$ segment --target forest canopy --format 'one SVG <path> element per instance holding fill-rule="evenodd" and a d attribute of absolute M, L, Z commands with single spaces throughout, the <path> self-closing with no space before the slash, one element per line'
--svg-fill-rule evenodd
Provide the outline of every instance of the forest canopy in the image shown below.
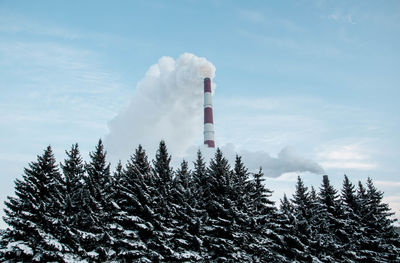
<path fill-rule="evenodd" d="M 377 189 L 369 177 L 366 182 L 353 183 L 344 175 L 342 188 L 338 191 L 331 185 L 328 176 L 324 175 L 320 186 L 307 188 L 299 175 L 293 197 L 283 196 L 278 207 L 270 198 L 273 191 L 265 185 L 262 169 L 255 173 L 250 173 L 239 155 L 231 165 L 219 148 L 209 163 L 205 163 L 202 153 L 198 151 L 193 171 L 187 161 L 183 161 L 178 169 L 173 169 L 165 141 L 161 141 L 155 159 L 149 160 L 144 149 L 139 145 L 124 167 L 120 162 L 113 171 L 106 159 L 106 152 L 100 139 L 88 162 L 83 161 L 77 143 L 67 151 L 65 160 L 58 165 L 50 146 L 24 169 L 23 176 L 15 181 L 15 196 L 7 197 L 4 221 L 9 225 L 0 238 L 0 261 L 67 262 L 285 262 L 400 262 L 400 238 L 393 225 L 392 213 L 387 204 L 382 202 L 383 193 Z"/>

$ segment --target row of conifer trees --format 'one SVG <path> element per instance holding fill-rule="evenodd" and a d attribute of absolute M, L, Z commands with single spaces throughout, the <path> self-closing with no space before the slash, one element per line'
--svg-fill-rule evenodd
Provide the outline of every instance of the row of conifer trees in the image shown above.
<path fill-rule="evenodd" d="M 340 195 L 330 184 L 327 176 L 323 176 L 323 181 L 318 191 L 307 188 L 299 176 L 294 195 L 289 199 L 284 195 L 279 210 L 270 199 L 271 191 L 264 185 L 262 170 L 254 174 L 250 174 L 238 156 L 232 169 L 219 148 L 207 166 L 199 150 L 192 172 L 184 160 L 179 169 L 173 170 L 165 143 L 161 142 L 154 160 L 150 163 L 144 150 L 140 145 L 124 167 L 120 163 L 112 174 L 101 139 L 86 164 L 82 161 L 77 144 L 73 145 L 64 162 L 58 165 L 50 147 L 25 169 L 23 177 L 15 181 L 15 196 L 7 198 L 4 221 L 9 225 L 0 242 L 0 261 L 19 262 L 198 262 L 400 262 L 400 238 L 394 230 L 389 207 L 381 201 L 383 194 L 375 188 L 370 178 L 365 185 L 360 182 L 356 188 L 345 175 Z"/>

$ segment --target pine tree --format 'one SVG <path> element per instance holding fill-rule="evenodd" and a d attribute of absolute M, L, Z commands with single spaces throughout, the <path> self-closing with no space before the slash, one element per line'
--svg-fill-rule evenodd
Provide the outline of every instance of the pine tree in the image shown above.
<path fill-rule="evenodd" d="M 281 259 L 280 262 L 293 262 L 293 261 L 305 259 L 304 251 L 306 247 L 297 236 L 298 236 L 297 227 L 297 220 L 295 214 L 295 210 L 293 205 L 287 197 L 285 193 L 283 199 L 281 199 L 280 208 L 277 219 L 279 225 L 279 229 L 278 233 L 280 238 L 275 242 L 280 245 L 278 252 L 280 257 L 284 257 L 287 259 Z"/>
<path fill-rule="evenodd" d="M 274 202 L 269 199 L 272 195 L 272 191 L 265 187 L 262 168 L 260 167 L 259 172 L 253 174 L 253 180 L 251 181 L 247 190 L 249 198 L 248 197 L 249 209 L 247 209 L 251 224 L 247 230 L 252 235 L 250 248 L 252 251 L 247 252 L 252 255 L 252 260 L 255 261 L 269 262 L 275 260 L 279 260 L 283 262 L 287 261 L 284 257 L 279 255 L 285 245 L 283 241 L 285 232 L 280 225 L 282 219 L 275 206 Z"/>
<path fill-rule="evenodd" d="M 160 230 L 157 235 L 160 236 L 160 241 L 157 248 L 158 253 L 163 256 L 163 261 L 171 261 L 175 260 L 175 252 L 173 249 L 173 230 L 175 223 L 173 219 L 176 217 L 176 211 L 172 204 L 171 193 L 173 174 L 173 170 L 170 164 L 171 160 L 171 157 L 168 152 L 165 141 L 161 141 L 154 160 L 153 161 L 152 173 L 156 183 L 155 188 L 157 191 L 154 196 L 155 197 L 154 201 L 155 201 L 154 211 L 159 219 L 160 217 Z"/>
<path fill-rule="evenodd" d="M 7 248 L 4 252 L 5 259 L 19 261 L 30 261 L 34 262 L 55 261 L 64 262 L 63 254 L 71 252 L 69 248 L 60 242 L 60 237 L 63 232 L 62 219 L 63 207 L 64 202 L 61 195 L 62 179 L 57 166 L 51 147 L 50 146 L 45 150 L 43 155 L 37 157 L 37 161 L 29 164 L 29 168 L 25 168 L 22 180 L 18 179 L 16 181 L 15 191 L 16 197 L 8 197 L 8 201 L 5 202 L 6 207 L 4 220 L 9 226 L 3 237 L 7 244 Z"/>
<path fill-rule="evenodd" d="M 154 171 L 160 181 L 160 185 L 162 189 L 164 184 L 167 184 L 172 180 L 173 172 L 172 168 L 170 167 L 171 157 L 168 153 L 165 141 L 161 141 L 159 145 L 159 147 L 157 151 L 155 160 L 153 160 Z"/>
<path fill-rule="evenodd" d="M 173 184 L 171 188 L 171 196 L 169 199 L 171 203 L 171 207 L 174 211 L 173 216 L 173 236 L 172 241 L 174 254 L 170 261 L 177 262 L 199 261 L 202 257 L 200 248 L 201 244 L 199 228 L 200 223 L 199 218 L 201 211 L 195 209 L 192 205 L 193 194 L 192 191 L 193 187 L 192 172 L 189 170 L 187 161 L 182 161 L 180 168 L 175 172 L 175 176 L 173 180 Z"/>
<path fill-rule="evenodd" d="M 304 184 L 299 175 L 298 177 L 295 193 L 293 195 L 292 202 L 294 210 L 294 214 L 296 218 L 296 225 L 295 225 L 299 238 L 301 242 L 307 245 L 312 237 L 311 221 L 312 217 L 311 205 L 312 201 L 308 189 Z"/>
<path fill-rule="evenodd" d="M 251 192 L 252 188 L 252 184 L 249 178 L 250 174 L 239 156 L 236 156 L 235 163 L 233 170 L 229 175 L 227 183 L 227 198 L 231 201 L 230 213 L 232 218 L 231 221 L 231 228 L 234 244 L 238 249 L 235 256 L 236 260 L 245 261 L 250 261 L 252 254 L 257 254 L 252 245 L 257 239 L 253 231 L 251 231 L 252 223 L 258 219 L 252 217 L 251 213 L 252 207 L 252 197 Z"/>
<path fill-rule="evenodd" d="M 287 197 L 286 193 L 285 195 L 284 193 L 283 199 L 280 200 L 280 210 L 285 213 L 290 214 L 292 214 L 294 209 L 292 204 Z"/>
<path fill-rule="evenodd" d="M 63 236 L 62 242 L 67 243 L 72 249 L 73 247 L 74 254 L 69 256 L 75 261 L 80 261 L 79 255 L 84 252 L 80 245 L 80 241 L 78 237 L 77 229 L 79 225 L 82 205 L 83 205 L 81 197 L 84 186 L 83 181 L 85 172 L 83 162 L 79 150 L 78 144 L 77 143 L 72 146 L 70 151 L 66 151 L 67 159 L 64 160 L 64 164 L 60 163 L 60 167 L 62 168 L 64 179 L 62 196 L 63 194 L 65 202 L 64 219 L 63 224 L 66 230 Z"/>
<path fill-rule="evenodd" d="M 293 250 L 295 254 L 297 259 L 304 260 L 308 251 L 307 247 L 312 238 L 312 234 L 311 220 L 312 216 L 311 207 L 311 202 L 310 195 L 307 188 L 304 184 L 300 176 L 298 176 L 295 193 L 293 195 L 291 202 L 293 206 L 293 214 L 295 218 L 294 226 L 298 240 L 292 240 L 295 246 Z"/>
<path fill-rule="evenodd" d="M 207 248 L 203 244 L 204 229 L 205 223 L 208 219 L 208 215 L 206 210 L 207 204 L 207 198 L 210 193 L 208 175 L 206 171 L 206 164 L 200 150 L 198 150 L 197 155 L 196 161 L 194 163 L 194 170 L 192 173 L 192 177 L 191 192 L 193 197 L 189 201 L 190 206 L 194 209 L 195 213 L 195 222 L 193 225 L 192 234 L 199 238 L 197 240 L 200 251 L 199 253 L 201 258 L 204 260 L 209 258 L 209 254 Z"/>
<path fill-rule="evenodd" d="M 153 209 L 154 195 L 156 192 L 151 184 L 151 168 L 145 151 L 140 144 L 124 168 L 120 173 L 120 182 L 117 186 L 117 191 L 119 194 L 115 198 L 117 205 L 120 209 L 119 213 L 115 218 L 116 225 L 121 227 L 123 231 L 118 235 L 118 242 L 119 246 L 117 259 L 122 262 L 155 262 L 159 261 L 161 257 L 155 250 L 160 238 L 157 233 L 160 223 L 158 223 L 159 218 L 155 218 Z"/>
<path fill-rule="evenodd" d="M 343 235 L 344 239 L 343 241 L 345 248 L 345 253 L 347 257 L 352 260 L 362 260 L 362 257 L 360 257 L 360 240 L 362 240 L 364 235 L 362 230 L 360 214 L 360 205 L 357 199 L 355 187 L 350 181 L 345 174 L 342 188 L 341 193 L 341 199 L 343 206 L 343 215 L 345 223 L 343 230 L 347 235 Z"/>
<path fill-rule="evenodd" d="M 106 153 L 101 138 L 97 144 L 94 151 L 89 153 L 90 162 L 85 165 L 86 174 L 85 181 L 85 187 L 82 192 L 81 196 L 83 205 L 82 206 L 81 221 L 78 227 L 78 231 L 82 246 L 85 252 L 84 256 L 88 256 L 92 260 L 106 261 L 114 258 L 116 253 L 115 250 L 115 244 L 113 240 L 111 227 L 112 221 L 112 212 L 114 208 L 111 198 L 113 190 L 110 169 L 110 164 L 106 162 Z"/>
<path fill-rule="evenodd" d="M 213 159 L 210 161 L 210 165 L 207 169 L 207 185 L 205 191 L 204 202 L 208 217 L 204 223 L 204 245 L 208 252 L 209 256 L 206 260 L 214 262 L 241 261 L 240 255 L 241 249 L 235 245 L 233 233 L 235 228 L 234 224 L 232 211 L 233 203 L 229 198 L 231 172 L 229 162 L 224 158 L 220 149 L 218 148 Z"/>
<path fill-rule="evenodd" d="M 243 163 L 240 156 L 236 155 L 235 164 L 234 169 L 232 175 L 232 188 L 233 190 L 231 194 L 231 199 L 235 200 L 235 204 L 236 208 L 245 213 L 248 211 L 249 207 L 246 207 L 246 203 L 249 203 L 249 197 L 248 192 L 250 189 L 249 173 L 248 170 Z"/>
<path fill-rule="evenodd" d="M 390 212 L 388 205 L 382 202 L 383 194 L 381 191 L 377 190 L 370 177 L 367 180 L 367 189 L 364 196 L 365 214 L 363 214 L 362 219 L 363 224 L 366 228 L 366 235 L 361 247 L 372 252 L 365 253 L 368 260 L 373 260 L 377 262 L 388 261 L 397 262 L 400 260 L 399 251 L 400 253 L 399 244 L 399 236 L 395 231 L 393 224 L 395 220 L 390 218 L 394 213 Z"/>
<path fill-rule="evenodd" d="M 316 223 L 319 223 L 320 227 L 318 232 L 321 244 L 319 257 L 323 260 L 333 260 L 334 257 L 337 260 L 344 260 L 346 249 L 344 243 L 348 238 L 347 233 L 343 231 L 343 229 L 346 223 L 341 204 L 337 192 L 330 183 L 327 175 L 324 174 L 322 186 L 320 187 L 319 200 L 322 207 L 319 218 Z"/>

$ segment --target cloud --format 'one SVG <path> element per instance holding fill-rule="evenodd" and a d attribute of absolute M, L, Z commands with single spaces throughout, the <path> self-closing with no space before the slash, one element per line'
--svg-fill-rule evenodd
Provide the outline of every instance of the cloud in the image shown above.
<path fill-rule="evenodd" d="M 333 145 L 325 146 L 324 149 L 317 154 L 317 158 L 319 159 L 322 166 L 326 168 L 346 169 L 365 170 L 372 170 L 378 167 L 377 163 L 370 160 L 369 152 L 365 148 L 361 143 L 351 143 L 353 144 L 339 145 Z"/>
<path fill-rule="evenodd" d="M 243 155 L 243 160 L 249 168 L 254 168 L 262 166 L 264 171 L 265 175 L 269 177 L 277 177 L 283 174 L 293 172 L 310 172 L 316 174 L 323 174 L 324 172 L 323 168 L 317 163 L 311 160 L 301 157 L 293 148 L 289 147 L 285 147 L 278 153 L 277 157 L 272 157 L 267 153 L 262 151 L 254 152 L 244 150 L 238 154 Z"/>
<path fill-rule="evenodd" d="M 215 77 L 215 66 L 207 60 L 186 52 L 176 60 L 170 57 L 163 57 L 154 65 L 150 67 L 142 80 L 138 83 L 128 106 L 109 122 L 109 133 L 104 140 L 111 157 L 114 161 L 120 159 L 125 161 L 140 143 L 145 148 L 150 156 L 154 156 L 158 143 L 162 139 L 166 141 L 169 150 L 175 160 L 184 158 L 190 161 L 194 158 L 199 145 L 202 145 L 203 80 L 204 76 Z M 322 167 L 313 161 L 303 158 L 292 149 L 287 147 L 280 151 L 277 157 L 272 157 L 264 151 L 253 151 L 244 148 L 237 151 L 235 144 L 228 143 L 224 145 L 220 143 L 220 148 L 232 165 L 236 154 L 241 155 L 249 169 L 255 170 L 262 166 L 266 176 L 276 177 L 289 172 L 309 172 L 319 174 L 323 173 Z M 215 151 L 200 147 L 207 161 L 214 156 Z M 251 136 L 249 129 L 243 136 L 247 137 Z"/>
<path fill-rule="evenodd" d="M 400 195 L 392 195 L 390 196 L 384 196 L 382 201 L 385 203 L 389 204 L 389 208 L 395 213 L 392 217 L 392 218 L 396 218 L 398 220 L 395 224 L 395 225 L 400 226 Z"/>
<path fill-rule="evenodd" d="M 388 187 L 400 187 L 400 181 L 386 181 L 376 180 L 378 181 L 374 181 L 374 185 L 375 184 L 379 186 Z M 400 197 L 399 200 L 400 202 Z"/>
<path fill-rule="evenodd" d="M 181 157 L 189 147 L 194 144 L 197 138 L 201 138 L 202 126 L 203 96 L 203 80 L 206 76 L 213 79 L 215 75 L 215 68 L 213 64 L 205 59 L 185 52 L 176 60 L 170 57 L 163 57 L 159 59 L 158 63 L 150 67 L 142 80 L 138 83 L 128 106 L 109 122 L 109 133 L 106 137 L 105 142 L 112 157 L 125 160 L 140 143 L 151 153 L 153 154 L 158 141 L 165 140 L 171 152 Z"/>

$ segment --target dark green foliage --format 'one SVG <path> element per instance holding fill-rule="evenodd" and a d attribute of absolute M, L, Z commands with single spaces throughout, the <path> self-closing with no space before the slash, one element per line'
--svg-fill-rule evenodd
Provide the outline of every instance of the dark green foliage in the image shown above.
<path fill-rule="evenodd" d="M 148 162 L 147 155 L 140 144 L 128 162 L 125 168 L 120 170 L 120 176 L 119 183 L 116 185 L 114 199 L 116 204 L 115 206 L 118 212 L 114 219 L 115 228 L 121 228 L 122 230 L 117 236 L 119 248 L 117 257 L 119 261 L 124 262 L 140 261 L 145 262 L 150 262 L 157 253 L 153 251 L 155 249 L 154 242 L 157 238 L 155 231 L 155 226 L 159 227 L 158 219 L 154 217 L 153 204 L 154 199 L 153 195 L 156 191 L 152 184 L 150 163 Z"/>
<path fill-rule="evenodd" d="M 115 250 L 112 246 L 113 242 L 109 227 L 112 221 L 112 216 L 113 206 L 109 201 L 112 194 L 112 182 L 110 170 L 110 165 L 106 161 L 106 152 L 100 139 L 93 152 L 89 153 L 90 162 L 85 165 L 86 174 L 84 178 L 84 186 L 80 194 L 81 202 L 81 209 L 79 214 L 80 220 L 77 226 L 78 237 L 81 245 L 82 257 L 88 258 L 92 260 L 97 259 L 104 261 L 113 258 L 115 254 Z"/>
<path fill-rule="evenodd" d="M 51 147 L 49 145 L 42 155 L 37 157 L 37 161 L 29 164 L 29 168 L 25 169 L 22 180 L 17 179 L 15 189 L 16 197 L 9 197 L 5 203 L 6 207 L 4 220 L 11 227 L 6 230 L 3 238 L 7 243 L 7 249 L 4 253 L 4 258 L 18 261 L 22 260 L 27 261 L 41 262 L 48 261 L 63 261 L 63 253 L 68 253 L 69 249 L 66 245 L 60 242 L 61 235 L 63 228 L 62 222 L 63 206 L 64 201 L 61 194 L 62 190 L 62 179 L 57 166 Z"/>
<path fill-rule="evenodd" d="M 90 162 L 84 165 L 77 144 L 73 145 L 62 165 L 60 174 L 50 147 L 26 168 L 22 179 L 16 181 L 16 196 L 7 199 L 4 219 L 10 227 L 0 237 L 0 260 L 46 262 L 208 262 L 399 262 L 400 239 L 393 226 L 392 214 L 387 205 L 382 202 L 383 193 L 376 189 L 371 179 L 367 180 L 366 188 L 360 181 L 357 190 L 346 175 L 340 193 L 332 187 L 327 176 L 323 177 L 322 185 L 317 193 L 312 186 L 309 190 L 299 176 L 294 194 L 290 199 L 284 194 L 279 211 L 270 199 L 272 192 L 265 185 L 262 169 L 252 174 L 248 170 L 238 155 L 232 169 L 219 148 L 207 166 L 199 150 L 192 172 L 187 162 L 183 161 L 178 169 L 173 170 L 165 142 L 161 141 L 155 159 L 150 163 L 143 148 L 139 145 L 124 167 L 119 161 L 114 173 L 110 171 L 101 139 L 94 151 L 89 154 Z"/>

